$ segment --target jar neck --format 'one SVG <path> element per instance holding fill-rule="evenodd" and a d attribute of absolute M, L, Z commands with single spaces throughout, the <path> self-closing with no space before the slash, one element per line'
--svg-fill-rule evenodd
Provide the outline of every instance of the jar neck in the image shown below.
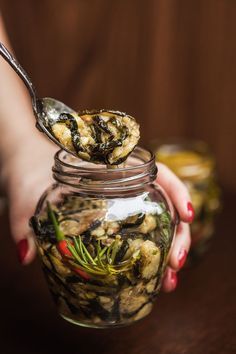
<path fill-rule="evenodd" d="M 120 167 L 120 166 L 113 168 L 89 163 L 73 156 L 62 150 L 58 151 L 55 155 L 54 159 L 53 176 L 57 182 L 67 185 L 84 192 L 97 194 L 98 193 L 108 194 L 121 191 L 125 193 L 128 193 L 135 190 L 143 189 L 144 185 L 152 182 L 156 179 L 157 169 L 154 155 L 149 151 L 140 147 L 136 147 L 126 161 L 124 166 Z"/>

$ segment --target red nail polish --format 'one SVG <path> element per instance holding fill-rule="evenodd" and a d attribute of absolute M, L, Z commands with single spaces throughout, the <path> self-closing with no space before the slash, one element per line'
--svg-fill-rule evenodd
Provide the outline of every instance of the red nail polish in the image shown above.
<path fill-rule="evenodd" d="M 195 214 L 193 206 L 191 202 L 188 202 L 187 207 L 189 218 L 189 222 L 191 223 L 194 219 Z"/>
<path fill-rule="evenodd" d="M 28 242 L 28 240 L 27 239 L 23 239 L 19 241 L 17 245 L 18 255 L 18 256 L 20 263 L 23 263 L 26 256 L 28 252 L 29 247 Z"/>
<path fill-rule="evenodd" d="M 171 271 L 170 274 L 170 278 L 173 288 L 172 287 L 173 291 L 177 286 L 178 280 L 177 275 L 175 271 Z"/>
<path fill-rule="evenodd" d="M 179 269 L 182 268 L 185 263 L 187 256 L 187 251 L 185 249 L 181 249 L 178 256 L 178 265 Z"/>

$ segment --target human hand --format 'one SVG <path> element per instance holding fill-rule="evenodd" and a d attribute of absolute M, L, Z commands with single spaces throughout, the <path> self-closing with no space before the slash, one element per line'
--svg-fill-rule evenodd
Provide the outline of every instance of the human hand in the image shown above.
<path fill-rule="evenodd" d="M 36 249 L 32 234 L 29 225 L 29 219 L 34 213 L 37 202 L 42 193 L 52 182 L 52 175 L 51 168 L 53 164 L 53 157 L 58 148 L 38 133 L 37 135 L 27 136 L 27 139 L 23 139 L 24 144 L 17 144 L 17 148 L 3 160 L 2 177 L 4 186 L 5 186 L 9 202 L 9 214 L 11 234 L 17 246 L 18 257 L 20 262 L 25 265 L 30 263 L 33 259 L 36 253 Z"/>
<path fill-rule="evenodd" d="M 190 224 L 194 218 L 194 210 L 192 205 L 190 196 L 186 187 L 170 169 L 162 163 L 158 163 L 158 169 L 157 182 L 165 191 L 168 195 L 175 207 L 178 213 L 180 218 L 180 222 L 177 227 L 177 230 L 173 246 L 172 247 L 167 268 L 163 279 L 162 288 L 165 292 L 171 292 L 176 288 L 178 279 L 177 277 L 177 273 L 183 266 L 186 260 L 190 247 L 191 242 L 189 222 Z"/>

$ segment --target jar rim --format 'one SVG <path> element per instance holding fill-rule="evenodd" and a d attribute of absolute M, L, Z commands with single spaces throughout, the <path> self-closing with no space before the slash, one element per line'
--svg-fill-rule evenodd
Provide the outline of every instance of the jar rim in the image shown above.
<path fill-rule="evenodd" d="M 99 170 L 99 172 L 109 172 L 113 173 L 117 172 L 118 169 L 119 171 L 120 172 L 127 171 L 140 168 L 140 167 L 144 167 L 144 168 L 154 162 L 155 162 L 155 157 L 154 153 L 150 150 L 139 146 L 136 146 L 129 156 L 131 156 L 133 153 L 138 152 L 148 153 L 150 156 L 149 160 L 145 162 L 135 166 L 126 167 L 108 168 L 107 166 L 109 165 L 101 165 L 85 161 L 85 162 L 93 167 L 89 168 L 91 167 L 85 167 L 77 165 L 73 165 L 63 161 L 60 155 L 64 153 L 64 155 L 69 156 L 77 161 L 79 161 L 83 162 L 83 160 L 78 157 L 78 158 L 74 157 L 73 155 L 66 152 L 65 150 L 61 149 L 56 152 L 54 156 L 54 158 L 55 162 L 59 162 L 62 165 L 69 168 L 77 169 L 81 171 L 86 171 L 91 172 L 95 170 Z"/>
<path fill-rule="evenodd" d="M 55 163 L 52 170 L 54 179 L 58 182 L 82 189 L 89 189 L 93 190 L 101 188 L 104 190 L 112 190 L 116 189 L 119 190 L 136 189 L 145 184 L 152 182 L 156 178 L 157 168 L 155 161 L 155 156 L 152 151 L 137 146 L 129 156 L 126 161 L 126 166 L 115 168 L 108 168 L 103 165 L 97 165 L 77 158 L 63 150 L 57 152 L 54 157 Z"/>

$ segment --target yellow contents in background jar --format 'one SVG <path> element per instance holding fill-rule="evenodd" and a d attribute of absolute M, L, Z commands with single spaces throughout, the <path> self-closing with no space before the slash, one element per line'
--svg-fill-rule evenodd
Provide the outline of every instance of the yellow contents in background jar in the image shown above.
<path fill-rule="evenodd" d="M 157 161 L 166 164 L 186 185 L 190 193 L 195 211 L 195 221 L 191 224 L 192 248 L 189 257 L 190 261 L 205 253 L 208 247 L 210 240 L 214 233 L 214 217 L 220 206 L 220 190 L 216 180 L 215 165 L 215 161 L 206 143 L 199 141 L 184 141 L 182 142 L 170 142 L 155 144 L 153 149 L 156 154 Z"/>

